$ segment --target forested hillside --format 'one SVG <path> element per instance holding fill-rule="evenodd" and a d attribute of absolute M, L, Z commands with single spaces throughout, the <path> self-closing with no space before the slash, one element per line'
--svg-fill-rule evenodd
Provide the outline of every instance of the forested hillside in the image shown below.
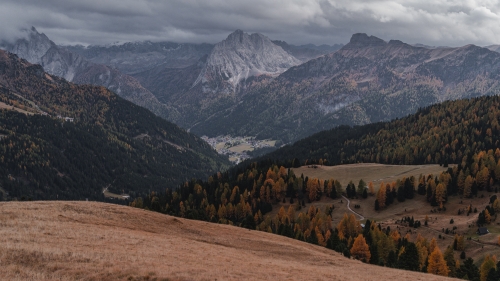
<path fill-rule="evenodd" d="M 292 145 L 286 146 L 262 158 L 271 159 L 284 162 L 291 161 L 295 158 L 295 162 L 287 165 L 304 165 L 306 160 L 310 163 L 319 163 L 320 158 L 323 164 L 333 165 L 349 163 L 372 162 L 390 164 L 460 163 L 466 155 L 470 161 L 472 154 L 484 150 L 495 149 L 499 147 L 500 129 L 499 123 L 500 113 L 500 98 L 495 96 L 444 102 L 421 109 L 416 113 L 404 118 L 386 122 L 352 127 L 344 126 L 321 132 L 301 140 Z"/>
<path fill-rule="evenodd" d="M 0 100 L 5 107 L 28 111 L 36 115 L 25 115 L 7 110 L 0 113 L 0 151 L 3 151 L 0 165 L 3 190 L 11 197 L 41 199 L 63 199 L 101 198 L 102 190 L 108 187 L 110 191 L 131 193 L 138 196 L 141 192 L 159 191 L 194 177 L 204 177 L 230 166 L 228 160 L 216 153 L 207 143 L 148 111 L 121 98 L 103 87 L 73 84 L 45 73 L 40 65 L 32 65 L 12 54 L 0 50 Z M 64 120 L 72 117 L 74 122 Z"/>
<path fill-rule="evenodd" d="M 335 199 L 344 196 L 350 198 L 361 197 L 371 201 L 371 210 L 379 211 L 388 208 L 397 201 L 414 200 L 418 195 L 425 200 L 438 212 L 445 211 L 449 196 L 457 196 L 467 199 L 476 197 L 479 192 L 493 192 L 500 182 L 500 150 L 498 141 L 500 108 L 500 98 L 495 96 L 448 102 L 422 109 L 415 114 L 399 120 L 352 128 L 343 127 L 320 133 L 277 151 L 253 162 L 242 163 L 225 173 L 214 174 L 207 180 L 193 180 L 165 193 L 153 193 L 144 198 L 136 198 L 130 205 L 188 218 L 238 225 L 247 228 L 270 232 L 321 245 L 365 262 L 392 267 L 475 280 L 481 276 L 500 274 L 498 270 L 479 269 L 470 258 L 462 262 L 454 258 L 454 251 L 462 252 L 465 260 L 465 239 L 463 235 L 456 234 L 451 246 L 442 251 L 437 245 L 436 239 L 427 239 L 419 235 L 414 240 L 397 229 L 381 228 L 368 220 L 363 230 L 354 215 L 346 216 L 334 225 L 332 220 L 333 204 L 325 206 L 323 210 L 310 205 L 304 209 L 305 205 L 327 198 Z M 360 162 L 401 163 L 432 163 L 458 163 L 438 175 L 423 175 L 419 177 L 399 178 L 391 183 L 384 184 L 376 191 L 372 183 L 351 183 L 344 187 L 334 178 L 323 180 L 296 175 L 289 167 L 307 164 L 334 164 Z M 485 210 L 478 215 L 477 225 L 492 224 L 494 214 L 500 211 L 500 201 L 494 196 Z M 400 221 L 416 229 L 428 221 L 416 221 L 411 217 L 405 217 Z M 472 213 L 473 205 L 468 205 L 465 211 L 460 210 L 459 215 L 476 216 Z M 288 207 L 283 207 L 267 216 L 277 205 L 286 203 Z M 484 262 L 490 262 L 488 255 Z"/>

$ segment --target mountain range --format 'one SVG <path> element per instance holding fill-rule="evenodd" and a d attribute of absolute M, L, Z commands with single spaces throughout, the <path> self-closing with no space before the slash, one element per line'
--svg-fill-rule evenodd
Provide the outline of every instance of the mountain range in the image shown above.
<path fill-rule="evenodd" d="M 205 122 L 201 122 L 191 130 L 198 134 L 213 134 L 222 127 L 225 133 L 237 135 L 253 135 L 262 138 L 277 138 L 290 142 L 307 136 L 313 133 L 340 125 L 358 125 L 401 117 L 414 112 L 419 108 L 446 100 L 495 94 L 499 93 L 500 54 L 478 46 L 470 45 L 457 48 L 433 48 L 415 47 L 396 40 L 386 42 L 376 37 L 363 34 L 354 34 L 347 45 L 334 53 L 328 54 L 291 68 L 267 83 L 260 84 L 248 90 L 234 106 L 218 112 Z"/>
<path fill-rule="evenodd" d="M 353 35 L 349 43 L 344 46 L 316 46 L 312 45 L 294 46 L 278 40 L 273 41 L 262 34 L 248 34 L 238 29 L 218 44 L 182 44 L 166 42 L 140 42 L 109 46 L 57 46 L 33 28 L 29 40 L 24 39 L 6 48 L 31 61 L 40 63 L 49 72 L 79 83 L 88 83 L 106 86 L 120 95 L 198 135 L 214 136 L 228 134 L 235 136 L 254 136 L 261 139 L 270 138 L 289 143 L 319 131 L 342 125 L 359 125 L 402 117 L 414 112 L 419 108 L 447 100 L 497 94 L 500 56 L 494 45 L 484 48 L 472 45 L 455 48 L 410 45 L 397 40 L 387 41 L 361 33 Z M 132 85 L 126 90 L 125 85 Z"/>

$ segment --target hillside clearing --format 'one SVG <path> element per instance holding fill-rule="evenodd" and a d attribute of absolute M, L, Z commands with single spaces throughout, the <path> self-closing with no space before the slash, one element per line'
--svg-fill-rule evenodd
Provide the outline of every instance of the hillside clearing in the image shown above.
<path fill-rule="evenodd" d="M 448 169 L 439 165 L 434 164 L 424 165 L 388 165 L 372 163 L 363 163 L 359 164 L 352 164 L 332 166 L 316 166 L 316 169 L 311 166 L 304 166 L 292 169 L 297 176 L 302 174 L 311 178 L 318 178 L 323 180 L 327 180 L 333 177 L 334 179 L 339 181 L 344 188 L 352 179 L 356 186 L 360 179 L 362 179 L 367 183 L 371 181 L 373 182 L 376 189 L 381 182 L 391 182 L 401 178 L 413 176 L 417 178 L 420 174 L 425 175 L 432 174 L 436 175 Z"/>
<path fill-rule="evenodd" d="M 0 275 L 7 280 L 160 280 L 194 280 L 381 280 L 392 278 L 403 280 L 450 280 L 445 278 L 426 274 L 379 267 L 344 258 L 337 253 L 321 247 L 276 235 L 229 226 L 177 218 L 134 208 L 109 204 L 90 202 L 1 202 L 0 207 Z"/>

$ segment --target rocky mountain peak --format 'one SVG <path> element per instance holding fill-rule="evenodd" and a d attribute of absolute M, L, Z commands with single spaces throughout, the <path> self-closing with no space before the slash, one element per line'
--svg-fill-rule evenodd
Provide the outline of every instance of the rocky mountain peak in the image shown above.
<path fill-rule="evenodd" d="M 39 33 L 34 26 L 29 29 L 23 31 L 25 34 L 24 38 L 18 40 L 12 45 L 7 48 L 10 52 L 14 53 L 30 62 L 30 63 L 37 64 L 41 63 L 41 58 L 47 53 L 49 49 L 56 46 L 44 33 Z"/>
<path fill-rule="evenodd" d="M 207 59 L 205 67 L 194 84 L 203 83 L 204 92 L 212 92 L 217 91 L 230 92 L 234 92 L 235 88 L 239 82 L 252 76 L 267 75 L 275 76 L 280 74 L 289 68 L 302 62 L 288 53 L 279 46 L 275 44 L 267 37 L 258 33 L 248 34 L 240 30 L 236 30 L 225 39 L 216 45 Z"/>
<path fill-rule="evenodd" d="M 373 36 L 368 36 L 367 34 L 363 33 L 355 33 L 357 34 L 353 34 L 348 45 L 345 46 L 356 47 L 366 47 L 371 46 L 369 47 L 378 46 L 385 46 L 387 43 L 383 40 L 377 37 Z"/>

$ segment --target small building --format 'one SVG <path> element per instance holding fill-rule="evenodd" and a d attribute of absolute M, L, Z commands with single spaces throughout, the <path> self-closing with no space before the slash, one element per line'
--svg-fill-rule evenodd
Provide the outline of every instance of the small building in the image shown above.
<path fill-rule="evenodd" d="M 482 235 L 488 234 L 489 232 L 487 228 L 485 227 L 479 227 L 477 231 L 477 234 Z"/>

